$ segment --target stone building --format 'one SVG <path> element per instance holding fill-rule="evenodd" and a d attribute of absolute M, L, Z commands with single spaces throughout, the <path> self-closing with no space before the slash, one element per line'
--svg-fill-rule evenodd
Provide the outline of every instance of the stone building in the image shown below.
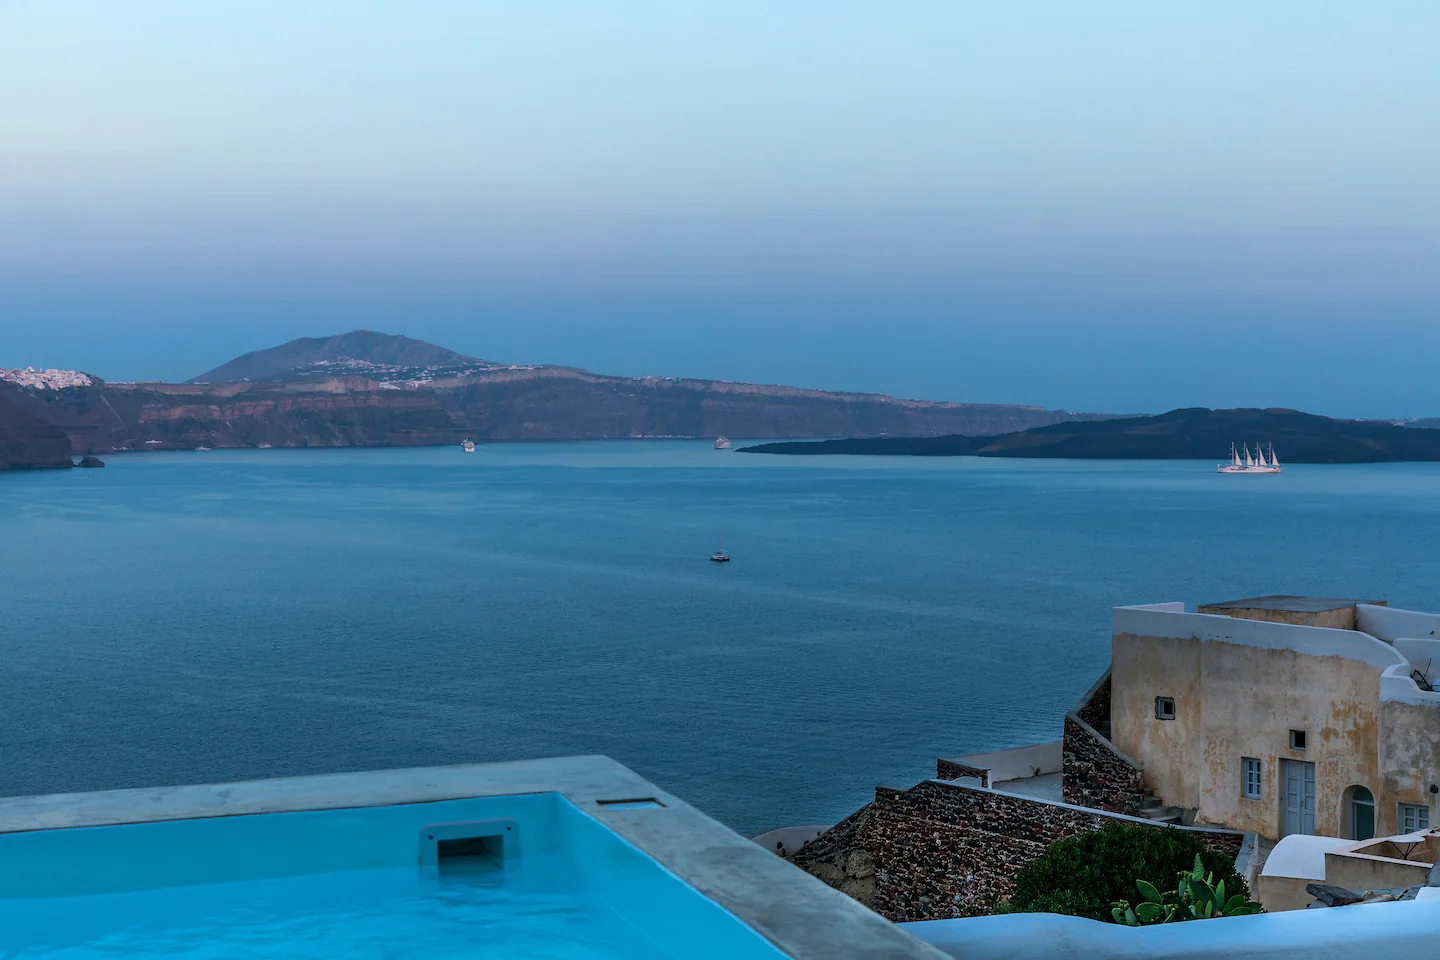
<path fill-rule="evenodd" d="M 983 915 L 1013 892 L 1015 875 L 1051 843 L 1115 820 L 1200 831 L 1207 846 L 1234 851 L 1241 875 L 1255 880 L 1258 840 L 1300 833 L 1359 839 L 1429 828 L 1440 787 L 1440 693 L 1430 688 L 1440 674 L 1440 616 L 1388 608 L 1384 602 L 1297 597 L 1265 597 L 1186 609 L 1181 602 L 1113 609 L 1111 665 L 1063 719 L 1062 740 L 937 761 L 937 777 L 905 790 L 877 787 L 875 801 L 828 830 L 787 853 L 796 864 L 897 921 Z"/>
<path fill-rule="evenodd" d="M 1182 812 L 1184 821 L 1225 826 L 1275 838 L 1298 833 L 1357 839 L 1429 828 L 1440 789 L 1440 693 L 1430 688 L 1440 670 L 1440 616 L 1388 608 L 1383 602 L 1307 597 L 1273 596 L 1201 606 L 1189 613 L 1180 602 L 1114 609 L 1112 623 L 1112 661 L 1109 676 L 1109 743 L 1133 763 L 1140 785 Z"/>

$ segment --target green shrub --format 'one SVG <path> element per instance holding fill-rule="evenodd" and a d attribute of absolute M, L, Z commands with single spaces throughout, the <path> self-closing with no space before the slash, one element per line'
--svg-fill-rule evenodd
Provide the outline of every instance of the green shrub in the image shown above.
<path fill-rule="evenodd" d="M 1137 879 L 1162 890 L 1175 890 L 1179 875 L 1192 869 L 1197 855 L 1206 872 L 1223 881 L 1231 895 L 1242 894 L 1248 900 L 1249 888 L 1235 870 L 1233 858 L 1222 852 L 1205 850 L 1198 834 L 1178 829 L 1113 822 L 1098 830 L 1054 843 L 1016 875 L 1016 889 L 1006 908 L 1010 912 L 1049 912 L 1113 922 L 1112 904 L 1135 897 Z"/>

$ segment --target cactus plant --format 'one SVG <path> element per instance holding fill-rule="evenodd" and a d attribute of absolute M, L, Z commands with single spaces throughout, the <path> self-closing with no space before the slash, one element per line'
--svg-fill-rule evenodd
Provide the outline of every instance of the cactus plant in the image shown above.
<path fill-rule="evenodd" d="M 1243 894 L 1235 894 L 1227 899 L 1224 879 L 1216 885 L 1213 873 L 1206 874 L 1200 858 L 1197 854 L 1193 868 L 1179 874 L 1175 891 L 1162 894 L 1154 885 L 1141 879 L 1135 883 L 1141 898 L 1134 906 L 1126 899 L 1111 905 L 1114 922 L 1131 926 L 1223 917 L 1243 916 L 1263 912 L 1260 904 L 1248 901 Z"/>

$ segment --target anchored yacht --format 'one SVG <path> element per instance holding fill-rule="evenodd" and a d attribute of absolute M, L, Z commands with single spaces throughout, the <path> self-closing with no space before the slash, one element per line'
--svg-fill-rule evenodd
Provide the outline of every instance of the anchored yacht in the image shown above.
<path fill-rule="evenodd" d="M 723 543 L 723 532 L 720 536 L 719 547 L 716 552 L 711 555 L 710 560 L 716 562 L 728 562 L 731 560 L 725 550 Z"/>
<path fill-rule="evenodd" d="M 1278 474 L 1282 470 L 1271 444 L 1268 459 L 1262 446 L 1258 444 L 1253 458 L 1247 444 L 1243 444 L 1239 451 L 1232 442 L 1232 455 L 1229 463 L 1217 466 L 1217 472 L 1224 474 Z"/>

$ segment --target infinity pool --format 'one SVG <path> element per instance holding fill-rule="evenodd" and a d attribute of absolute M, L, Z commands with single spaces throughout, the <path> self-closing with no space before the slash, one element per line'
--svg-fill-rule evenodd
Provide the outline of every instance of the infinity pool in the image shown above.
<path fill-rule="evenodd" d="M 554 958 L 558 960 L 774 960 L 785 955 L 743 923 L 556 792 L 362 808 L 244 815 L 0 834 L 0 956 L 20 958 L 243 957 L 344 958 Z"/>

